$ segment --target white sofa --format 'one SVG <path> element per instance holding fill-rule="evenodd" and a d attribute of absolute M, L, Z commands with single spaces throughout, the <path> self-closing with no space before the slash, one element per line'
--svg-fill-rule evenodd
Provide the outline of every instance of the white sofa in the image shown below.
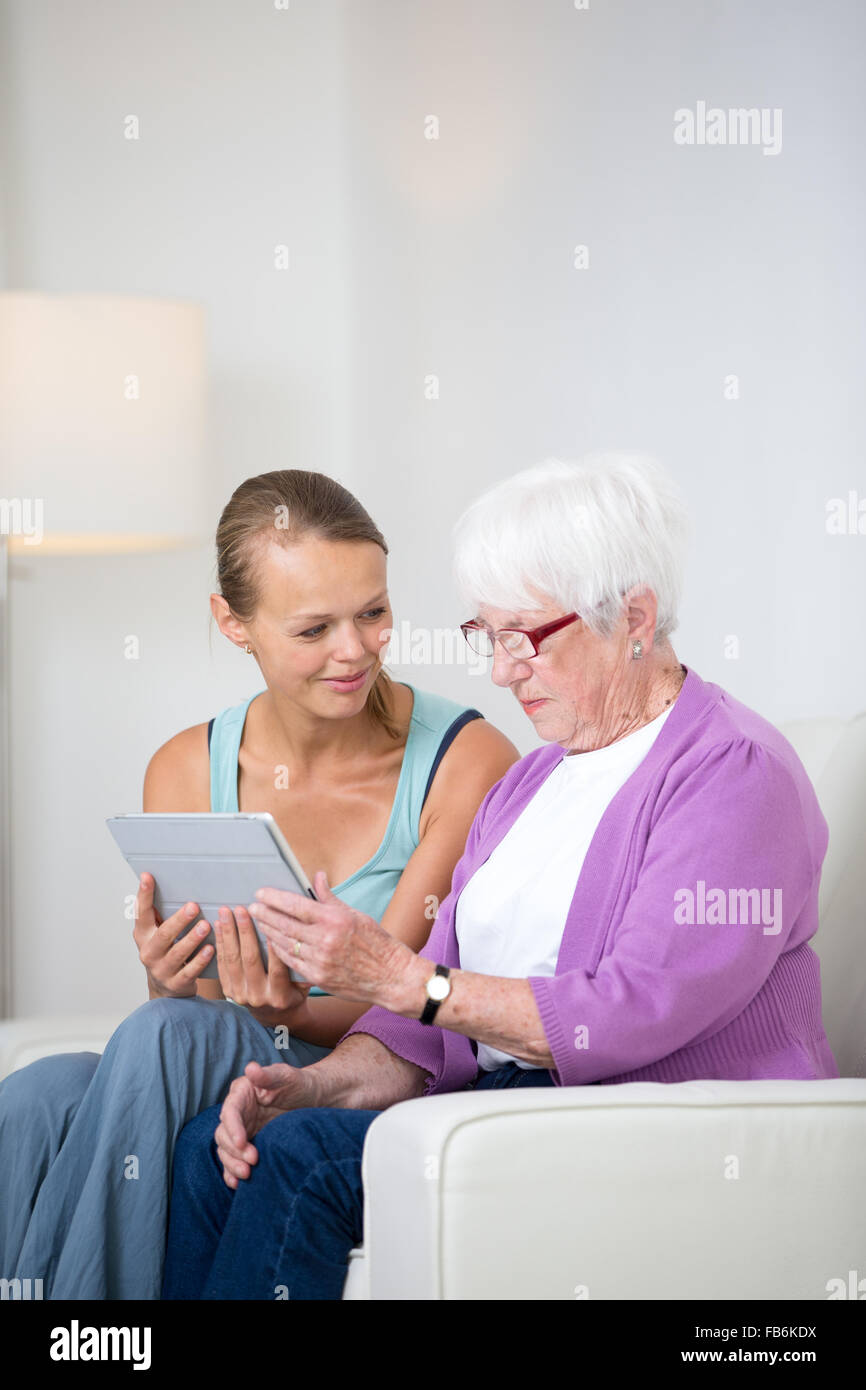
<path fill-rule="evenodd" d="M 813 779 L 831 832 L 822 883 L 821 928 L 813 943 L 821 959 L 825 1025 L 842 1077 L 824 1081 L 698 1082 L 460 1093 L 401 1103 L 382 1113 L 368 1131 L 363 1160 L 365 1245 L 352 1253 L 343 1299 L 791 1299 L 822 1300 L 866 1281 L 866 1203 L 862 1202 L 866 1116 L 866 715 L 853 720 L 805 720 L 784 729 Z M 19 1020 L 0 1024 L 0 1075 L 43 1055 L 64 1050 L 100 1050 L 120 1018 Z"/>

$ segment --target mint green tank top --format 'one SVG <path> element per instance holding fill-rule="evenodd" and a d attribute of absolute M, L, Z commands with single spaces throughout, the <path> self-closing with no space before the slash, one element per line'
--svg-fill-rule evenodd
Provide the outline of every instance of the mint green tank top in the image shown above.
<path fill-rule="evenodd" d="M 422 808 L 438 765 L 459 730 L 472 719 L 483 718 L 479 711 L 409 685 L 414 697 L 410 725 L 394 801 L 382 841 L 370 859 L 343 882 L 332 886 L 332 891 L 351 906 L 380 922 L 408 860 L 419 843 L 418 829 Z M 223 710 L 209 724 L 210 776 L 210 812 L 238 813 L 238 756 L 247 709 L 261 691 L 237 705 Z M 323 993 L 317 986 L 310 992 Z"/>

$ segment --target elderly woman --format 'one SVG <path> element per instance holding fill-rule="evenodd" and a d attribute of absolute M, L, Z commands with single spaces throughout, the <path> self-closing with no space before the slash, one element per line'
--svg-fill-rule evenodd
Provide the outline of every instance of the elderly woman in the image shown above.
<path fill-rule="evenodd" d="M 463 630 L 475 648 L 492 656 L 493 682 L 510 689 L 545 744 L 513 766 L 483 800 L 426 947 L 417 953 L 332 895 L 322 872 L 314 880 L 319 902 L 264 888 L 250 906 L 278 956 L 330 993 L 371 1005 L 326 1058 L 304 1068 L 250 1063 L 220 1109 L 206 1111 L 185 1127 L 176 1154 L 164 1298 L 340 1299 L 350 1250 L 362 1240 L 361 1158 L 366 1130 L 381 1110 L 405 1099 L 476 1087 L 674 1082 L 699 1078 L 819 1078 L 839 1075 L 821 1023 L 819 966 L 811 947 L 827 830 L 808 777 L 787 741 L 759 715 L 679 663 L 669 640 L 676 621 L 684 515 L 676 490 L 660 470 L 639 458 L 601 457 L 574 466 L 553 462 L 517 475 L 476 501 L 457 526 L 456 575 L 476 614 Z"/>

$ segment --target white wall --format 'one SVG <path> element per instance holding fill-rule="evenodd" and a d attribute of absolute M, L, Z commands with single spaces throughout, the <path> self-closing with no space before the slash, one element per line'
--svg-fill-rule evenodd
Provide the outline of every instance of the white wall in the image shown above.
<path fill-rule="evenodd" d="M 866 536 L 827 536 L 824 503 L 855 488 L 866 499 L 863 410 L 864 56 L 866 13 L 854 2 L 823 8 L 787 0 L 601 4 L 579 13 L 568 3 L 441 0 L 436 6 L 390 2 L 375 27 L 364 4 L 351 8 L 349 174 L 356 217 L 351 244 L 354 416 L 364 496 L 395 542 L 394 568 L 409 607 L 428 623 L 441 622 L 446 554 L 443 527 L 482 487 L 548 454 L 621 446 L 653 451 L 678 475 L 695 512 L 695 536 L 677 648 L 684 661 L 775 720 L 826 712 L 849 714 L 866 705 L 866 651 L 861 639 Z M 703 99 L 710 105 L 783 108 L 783 145 L 776 157 L 751 147 L 679 147 L 673 143 L 673 111 Z M 525 747 L 531 746 L 510 695 L 494 690 L 488 707 Z M 435 671 L 440 688 L 474 692 L 477 683 Z M 426 373 L 440 376 L 440 400 L 423 397 Z M 424 116 L 439 115 L 440 139 L 424 140 Z M 573 269 L 573 247 L 589 246 L 589 270 Z M 724 399 L 726 375 L 739 376 L 739 400 Z M 739 637 L 740 657 L 725 659 L 725 637 Z"/>
<path fill-rule="evenodd" d="M 804 0 L 592 4 L 581 13 L 565 0 L 293 1 L 287 13 L 264 4 L 9 0 L 0 7 L 4 283 L 11 288 L 116 291 L 201 299 L 209 313 L 214 514 L 243 476 L 279 466 L 320 467 L 354 488 L 389 537 L 395 613 L 425 627 L 451 626 L 462 618 L 448 581 L 448 528 L 481 487 L 549 453 L 622 446 L 653 450 L 680 478 L 695 513 L 695 536 L 677 650 L 682 659 L 776 721 L 823 712 L 850 714 L 866 705 L 866 655 L 861 637 L 866 536 L 826 534 L 826 500 L 866 488 L 863 460 L 863 11 L 857 0 L 838 0 L 818 11 Z M 119 905 L 132 882 L 103 825 L 106 815 L 138 807 L 145 762 L 165 737 L 262 687 L 252 662 L 207 633 L 213 557 L 207 548 L 183 555 L 102 560 L 16 559 L 13 566 L 13 823 L 16 1012 L 133 1007 L 143 998 L 142 976 Z M 783 146 L 777 157 L 753 147 L 677 147 L 672 139 L 674 109 L 708 105 L 783 108 Z M 510 697 L 457 666 L 396 673 L 481 707 L 526 750 L 536 741 Z M 124 661 L 123 637 L 134 631 L 143 641 L 140 662 Z M 290 245 L 291 270 L 273 270 L 273 245 Z M 123 140 L 123 118 L 136 113 L 142 139 Z M 572 268 L 575 244 L 589 246 L 589 269 Z M 740 399 L 724 399 L 725 375 L 739 376 Z M 425 116 L 439 117 L 439 140 L 424 139 Z M 425 399 L 426 375 L 439 376 L 440 399 Z M 739 638 L 739 659 L 724 656 L 728 636 Z"/>
<path fill-rule="evenodd" d="M 316 467 L 352 479 L 346 437 L 343 157 L 342 37 L 335 6 L 294 6 L 290 14 L 238 3 L 119 5 L 112 0 L 87 0 L 74 7 L 56 0 L 15 0 L 0 9 L 7 81 L 0 92 L 7 287 L 57 291 L 130 292 L 201 300 L 207 308 L 211 382 L 211 446 L 216 520 L 234 485 L 251 474 L 285 466 Z M 139 808 L 147 759 L 165 739 L 262 687 L 257 668 L 214 630 L 210 653 L 208 593 L 214 588 L 212 549 L 203 546 L 183 555 L 70 560 L 17 557 L 12 561 L 12 760 L 14 996 L 18 1014 L 72 1007 L 130 1010 L 147 996 L 122 902 L 135 883 L 103 824 L 108 815 Z M 140 117 L 140 141 L 126 141 L 122 124 L 129 113 Z M 290 271 L 275 271 L 273 247 L 289 244 Z M 124 659 L 124 636 L 140 637 L 141 660 Z"/>

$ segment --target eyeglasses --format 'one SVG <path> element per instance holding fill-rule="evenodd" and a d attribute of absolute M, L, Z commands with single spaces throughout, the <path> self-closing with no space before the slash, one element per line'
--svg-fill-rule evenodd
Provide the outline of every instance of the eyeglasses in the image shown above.
<path fill-rule="evenodd" d="M 468 644 L 479 655 L 489 657 L 494 653 L 495 641 L 499 641 L 508 654 L 517 659 L 531 659 L 539 654 L 538 645 L 543 639 L 579 619 L 580 615 L 574 612 L 564 617 L 531 630 L 505 629 L 494 631 L 474 620 L 461 624 L 461 629 Z"/>

